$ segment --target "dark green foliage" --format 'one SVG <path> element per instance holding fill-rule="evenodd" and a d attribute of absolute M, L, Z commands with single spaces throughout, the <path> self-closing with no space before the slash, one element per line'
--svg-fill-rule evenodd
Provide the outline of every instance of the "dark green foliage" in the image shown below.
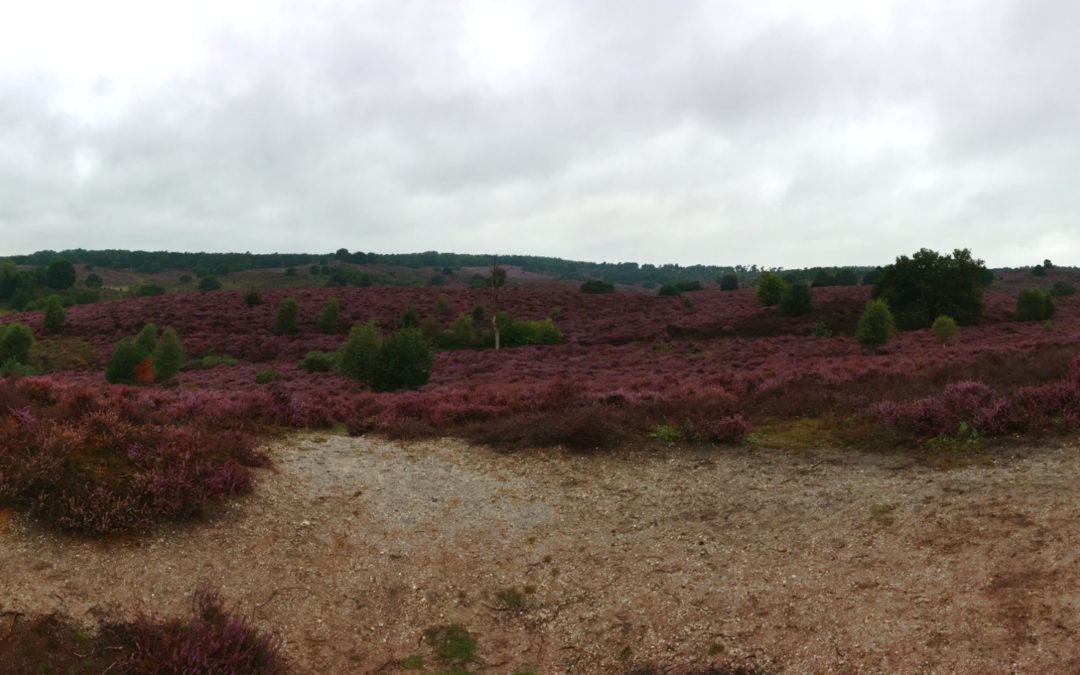
<path fill-rule="evenodd" d="M 284 274 L 287 277 L 295 277 L 296 275 L 296 271 L 295 267 L 289 267 L 285 269 Z"/>
<path fill-rule="evenodd" d="M 865 309 L 858 322 L 856 330 L 856 339 L 862 346 L 875 352 L 889 340 L 895 334 L 895 324 L 893 316 L 887 302 L 883 300 L 869 300 Z"/>
<path fill-rule="evenodd" d="M 826 338 L 832 336 L 832 332 L 824 322 L 819 321 L 814 324 L 811 334 L 814 337 Z"/>
<path fill-rule="evenodd" d="M 295 297 L 290 296 L 283 299 L 279 305 L 276 316 L 274 331 L 278 334 L 289 334 L 297 332 L 297 322 L 299 311 L 299 304 Z"/>
<path fill-rule="evenodd" d="M 220 290 L 222 286 L 221 282 L 214 276 L 208 276 L 201 279 L 198 286 L 201 291 L 209 291 Z"/>
<path fill-rule="evenodd" d="M 34 342 L 34 337 L 30 328 L 24 324 L 14 323 L 6 325 L 0 324 L 0 363 L 5 363 L 10 360 L 17 363 L 28 364 L 30 359 L 29 354 Z"/>
<path fill-rule="evenodd" d="M 434 274 L 429 278 L 428 285 L 431 286 L 440 286 L 444 285 L 444 277 L 440 274 Z"/>
<path fill-rule="evenodd" d="M 946 315 L 953 317 L 959 325 L 972 325 L 978 322 L 984 309 L 983 292 L 980 276 L 986 268 L 981 260 L 973 259 L 968 249 L 957 249 L 950 255 L 944 256 L 925 248 L 910 257 L 900 255 L 895 263 L 886 267 L 872 289 L 871 298 L 885 300 L 895 314 L 897 325 L 903 329 L 928 328 L 937 316 Z"/>
<path fill-rule="evenodd" d="M 43 318 L 43 326 L 45 331 L 49 333 L 58 333 L 64 325 L 66 316 L 60 297 L 54 294 L 47 297 L 45 302 Z"/>
<path fill-rule="evenodd" d="M 835 277 L 835 285 L 840 286 L 853 286 L 857 285 L 859 281 L 859 277 L 856 271 L 849 268 L 844 268 L 837 271 Z"/>
<path fill-rule="evenodd" d="M 190 283 L 193 279 L 192 275 L 186 274 L 180 275 L 179 281 L 181 284 L 185 284 Z"/>
<path fill-rule="evenodd" d="M 672 284 L 663 284 L 659 290 L 657 294 L 661 296 L 676 297 L 681 294 L 676 285 Z"/>
<path fill-rule="evenodd" d="M 436 312 L 440 315 L 446 315 L 449 311 L 449 305 L 447 297 L 444 295 L 440 295 L 436 302 Z"/>
<path fill-rule="evenodd" d="M 117 345 L 106 364 L 105 371 L 106 380 L 111 383 L 133 383 L 135 379 L 135 369 L 149 354 L 141 348 L 131 338 L 123 338 Z"/>
<path fill-rule="evenodd" d="M 1036 266 L 1031 269 L 1031 275 L 1037 277 L 1041 277 L 1045 276 L 1046 272 L 1045 268 L 1041 266 Z"/>
<path fill-rule="evenodd" d="M 186 359 L 186 355 L 176 331 L 171 327 L 164 330 L 153 351 L 151 358 L 154 373 L 155 381 L 165 381 L 175 376 L 180 370 Z"/>
<path fill-rule="evenodd" d="M 73 286 L 76 280 L 76 274 L 73 264 L 65 260 L 56 260 L 50 263 L 45 273 L 45 283 L 50 288 L 58 290 L 65 290 Z"/>
<path fill-rule="evenodd" d="M 466 314 L 460 314 L 448 329 L 441 332 L 437 338 L 439 347 L 446 349 L 465 349 L 479 346 L 477 337 L 474 328 L 474 320 Z"/>
<path fill-rule="evenodd" d="M 262 301 L 261 293 L 255 288 L 251 288 L 245 292 L 243 299 L 247 307 L 252 307 L 260 305 Z"/>
<path fill-rule="evenodd" d="M 95 273 L 89 273 L 84 281 L 84 285 L 88 288 L 101 288 L 103 284 L 103 280 L 100 276 Z"/>
<path fill-rule="evenodd" d="M 438 658 L 445 662 L 461 664 L 469 662 L 474 658 L 477 648 L 477 641 L 461 624 L 448 624 L 441 626 L 429 628 L 424 631 L 424 637 L 435 651 Z"/>
<path fill-rule="evenodd" d="M 370 383 L 373 390 L 378 392 L 402 389 L 416 389 L 428 382 L 434 361 L 434 351 L 431 345 L 418 329 L 403 329 L 390 334 L 380 345 L 375 371 Z"/>
<path fill-rule="evenodd" d="M 266 384 L 277 380 L 281 377 L 281 373 L 275 368 L 271 368 L 267 370 L 257 371 L 255 377 L 255 384 Z"/>
<path fill-rule="evenodd" d="M 1018 321 L 1043 321 L 1052 318 L 1057 310 L 1050 293 L 1036 289 L 1024 289 L 1019 292 L 1017 299 L 1016 312 L 1015 316 Z"/>
<path fill-rule="evenodd" d="M 135 338 L 135 345 L 144 352 L 144 355 L 150 355 L 155 349 L 157 341 L 157 326 L 153 323 L 146 323 Z"/>
<path fill-rule="evenodd" d="M 369 382 L 373 379 L 379 357 L 379 351 L 382 341 L 377 324 L 372 320 L 362 325 L 354 325 L 350 330 L 347 338 L 340 348 L 338 356 L 338 372 L 343 376 L 363 382 Z"/>
<path fill-rule="evenodd" d="M 1056 298 L 1059 297 L 1065 297 L 1076 293 L 1076 289 L 1070 283 L 1063 281 L 1056 281 L 1054 284 L 1050 292 L 1051 296 Z"/>
<path fill-rule="evenodd" d="M 593 294 L 598 294 L 613 293 L 615 290 L 614 284 L 605 281 L 601 279 L 590 279 L 581 284 L 579 292 Z"/>
<path fill-rule="evenodd" d="M 408 305 L 404 311 L 399 322 L 399 328 L 404 329 L 419 328 L 420 324 L 420 316 L 416 307 L 412 305 Z"/>
<path fill-rule="evenodd" d="M 164 295 L 166 292 L 165 288 L 156 284 L 145 284 L 138 286 L 135 290 L 135 295 L 139 297 L 150 296 Z"/>
<path fill-rule="evenodd" d="M 813 312 L 812 293 L 810 286 L 804 282 L 798 282 L 789 286 L 783 293 L 779 302 L 779 310 L 782 315 L 792 317 L 797 317 Z"/>
<path fill-rule="evenodd" d="M 475 322 L 479 323 L 485 321 L 486 311 L 483 305 L 478 304 L 474 306 L 471 312 L 471 317 Z"/>
<path fill-rule="evenodd" d="M 784 293 L 787 289 L 788 285 L 778 274 L 771 272 L 762 272 L 757 281 L 756 299 L 758 305 L 767 307 L 777 305 L 780 301 Z"/>
<path fill-rule="evenodd" d="M 298 365 L 302 369 L 312 372 L 332 372 L 337 366 L 338 361 L 337 354 L 317 351 L 311 351 L 305 355 Z"/>
<path fill-rule="evenodd" d="M 722 291 L 737 291 L 739 287 L 739 279 L 737 274 L 726 274 L 717 279 Z"/>
<path fill-rule="evenodd" d="M 483 289 L 488 287 L 488 283 L 487 278 L 479 274 L 475 274 L 470 280 L 469 284 L 469 288 L 474 289 Z"/>
<path fill-rule="evenodd" d="M 326 299 L 323 310 L 318 321 L 318 330 L 324 334 L 332 335 L 337 333 L 340 307 L 337 299 L 332 297 Z"/>
<path fill-rule="evenodd" d="M 703 286 L 699 280 L 693 279 L 695 280 L 683 280 L 675 283 L 675 287 L 680 293 L 685 292 L 690 292 L 703 290 Z"/>
<path fill-rule="evenodd" d="M 554 325 L 550 318 L 538 321 L 523 321 L 505 312 L 501 312 L 496 316 L 501 336 L 501 347 L 515 347 L 535 345 L 554 345 L 562 343 L 563 335 Z"/>

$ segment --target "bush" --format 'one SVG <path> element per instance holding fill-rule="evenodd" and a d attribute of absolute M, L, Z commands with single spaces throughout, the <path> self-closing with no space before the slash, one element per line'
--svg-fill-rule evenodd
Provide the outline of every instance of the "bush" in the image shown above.
<path fill-rule="evenodd" d="M 134 342 L 144 353 L 144 355 L 149 355 L 154 351 L 157 341 L 157 326 L 153 323 L 147 323 L 136 336 Z"/>
<path fill-rule="evenodd" d="M 725 274 L 718 279 L 718 282 L 722 291 L 737 291 L 739 286 L 739 279 L 737 274 Z"/>
<path fill-rule="evenodd" d="M 338 371 L 342 376 L 364 382 L 372 382 L 379 361 L 379 351 L 382 341 L 377 325 L 373 319 L 366 324 L 353 326 L 350 330 L 347 338 L 340 348 L 338 355 Z"/>
<path fill-rule="evenodd" d="M 138 286 L 135 290 L 135 295 L 139 297 L 154 296 L 167 294 L 165 288 L 156 284 L 145 284 Z"/>
<path fill-rule="evenodd" d="M 856 339 L 860 345 L 875 352 L 889 340 L 895 334 L 895 322 L 887 302 L 883 300 L 869 300 L 863 313 L 859 318 L 856 330 Z"/>
<path fill-rule="evenodd" d="M 804 282 L 799 282 L 789 286 L 783 293 L 779 302 L 779 310 L 782 315 L 790 317 L 796 317 L 811 313 L 813 310 L 812 295 L 811 287 Z"/>
<path fill-rule="evenodd" d="M 600 279 L 589 279 L 580 285 L 580 292 L 590 294 L 600 294 L 613 293 L 615 290 L 614 284 Z"/>
<path fill-rule="evenodd" d="M 166 328 L 153 351 L 151 359 L 155 378 L 158 381 L 165 381 L 175 376 L 186 361 L 186 356 L 179 338 L 175 330 L 171 328 Z"/>
<path fill-rule="evenodd" d="M 484 322 L 486 314 L 485 306 L 478 304 L 474 306 L 471 312 L 471 317 L 474 322 L 479 323 Z"/>
<path fill-rule="evenodd" d="M 111 383 L 132 383 L 136 380 L 135 371 L 145 357 L 149 354 L 138 346 L 135 341 L 129 338 L 123 338 L 116 346 L 105 367 L 105 376 L 107 381 Z"/>
<path fill-rule="evenodd" d="M 287 277 L 295 277 L 296 275 L 296 271 L 295 267 L 289 267 L 284 270 L 284 275 Z"/>
<path fill-rule="evenodd" d="M 681 295 L 681 294 L 676 285 L 668 283 L 669 284 L 663 284 L 659 290 L 657 294 L 661 296 L 674 297 Z"/>
<path fill-rule="evenodd" d="M 34 337 L 30 328 L 24 324 L 14 323 L 6 326 L 0 325 L 0 363 L 6 363 L 10 361 L 23 364 L 28 364 L 30 360 L 30 350 L 34 344 Z"/>
<path fill-rule="evenodd" d="M 930 329 L 933 336 L 943 344 L 946 344 L 956 337 L 959 331 L 956 321 L 947 315 L 941 315 L 935 319 Z"/>
<path fill-rule="evenodd" d="M 419 313 L 416 307 L 412 305 L 408 305 L 405 309 L 400 319 L 398 327 L 402 329 L 419 328 L 420 324 L 420 318 Z"/>
<path fill-rule="evenodd" d="M 563 340 L 563 334 L 554 325 L 550 318 L 537 321 L 523 321 L 505 312 L 500 312 L 497 319 L 500 331 L 501 346 L 505 348 L 536 345 L 552 345 L 561 344 Z"/>
<path fill-rule="evenodd" d="M 690 292 L 703 290 L 703 287 L 700 281 L 696 280 L 684 280 L 675 283 L 674 286 L 679 293 L 686 292 Z"/>
<path fill-rule="evenodd" d="M 274 330 L 278 335 L 297 333 L 297 320 L 299 312 L 299 304 L 295 297 L 290 296 L 283 299 L 279 305 L 276 316 Z"/>
<path fill-rule="evenodd" d="M 103 287 L 103 280 L 100 276 L 95 273 L 89 273 L 84 281 L 84 285 L 88 288 L 96 289 Z"/>
<path fill-rule="evenodd" d="M 337 358 L 335 354 L 326 352 L 312 351 L 305 355 L 297 366 L 309 372 L 331 372 L 337 367 Z"/>
<path fill-rule="evenodd" d="M 246 306 L 251 307 L 260 305 L 262 301 L 261 293 L 256 289 L 253 288 L 246 291 L 243 297 L 244 302 Z"/>
<path fill-rule="evenodd" d="M 65 311 L 59 296 L 54 294 L 47 297 L 45 302 L 43 318 L 43 326 L 46 332 L 55 334 L 58 333 L 63 326 L 65 321 Z"/>
<path fill-rule="evenodd" d="M 1054 301 L 1049 292 L 1036 289 L 1024 289 L 1019 292 L 1017 299 L 1015 318 L 1019 321 L 1042 321 L 1050 319 L 1054 316 L 1056 309 Z"/>
<path fill-rule="evenodd" d="M 824 338 L 831 337 L 833 334 L 824 322 L 819 321 L 814 324 L 811 334 L 814 337 L 819 337 Z"/>
<path fill-rule="evenodd" d="M 73 286 L 76 280 L 76 274 L 73 264 L 65 260 L 55 260 L 48 265 L 45 274 L 45 281 L 48 287 L 57 290 L 65 290 Z"/>
<path fill-rule="evenodd" d="M 885 300 L 895 313 L 896 323 L 901 329 L 916 329 L 928 327 L 938 315 L 952 316 L 959 325 L 972 325 L 978 322 L 984 310 L 982 277 L 986 269 L 981 260 L 972 259 L 969 249 L 956 249 L 952 255 L 944 256 L 925 248 L 910 257 L 900 255 L 895 263 L 884 268 L 871 291 L 871 298 Z"/>
<path fill-rule="evenodd" d="M 212 291 L 219 290 L 223 287 L 221 283 L 215 276 L 208 276 L 201 279 L 198 286 L 201 291 Z"/>
<path fill-rule="evenodd" d="M 469 316 L 465 314 L 460 314 L 454 321 L 447 330 L 442 331 L 438 337 L 438 343 L 441 348 L 446 349 L 464 349 L 477 346 L 477 340 L 473 329 L 474 323 L 473 319 Z"/>
<path fill-rule="evenodd" d="M 393 333 L 384 340 L 380 346 L 374 374 L 370 383 L 373 390 L 379 392 L 401 389 L 416 389 L 428 382 L 434 361 L 434 351 L 431 345 L 417 329 L 403 329 Z"/>
<path fill-rule="evenodd" d="M 338 330 L 338 323 L 340 307 L 337 298 L 327 298 L 324 304 L 323 310 L 318 321 L 318 329 L 321 333 L 331 335 L 336 334 Z"/>
<path fill-rule="evenodd" d="M 440 295 L 437 300 L 435 309 L 437 314 L 441 316 L 446 315 L 449 311 L 449 305 L 447 297 L 444 295 Z"/>
<path fill-rule="evenodd" d="M 266 370 L 257 371 L 255 377 L 255 384 L 266 384 L 277 380 L 281 377 L 281 373 L 275 368 L 271 368 Z"/>
<path fill-rule="evenodd" d="M 1061 281 L 1054 282 L 1054 284 L 1050 292 L 1051 296 L 1056 298 L 1061 297 L 1065 297 L 1076 293 L 1076 288 L 1067 282 Z"/>
<path fill-rule="evenodd" d="M 756 299 L 758 305 L 766 307 L 774 306 L 778 304 L 786 291 L 788 286 L 778 274 L 771 272 L 762 272 L 757 281 Z"/>

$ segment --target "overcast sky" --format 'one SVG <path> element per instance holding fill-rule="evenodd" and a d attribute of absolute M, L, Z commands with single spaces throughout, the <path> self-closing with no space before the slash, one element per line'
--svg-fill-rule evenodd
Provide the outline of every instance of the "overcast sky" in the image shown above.
<path fill-rule="evenodd" d="M 522 253 L 588 260 L 785 266 L 880 264 L 925 246 L 944 252 L 964 246 L 992 266 L 1024 266 L 1047 259 L 1080 265 L 1080 3 L 1058 0 L 738 1 L 620 0 L 300 1 L 0 0 L 0 255 L 73 247 L 264 252 L 423 251 Z"/>

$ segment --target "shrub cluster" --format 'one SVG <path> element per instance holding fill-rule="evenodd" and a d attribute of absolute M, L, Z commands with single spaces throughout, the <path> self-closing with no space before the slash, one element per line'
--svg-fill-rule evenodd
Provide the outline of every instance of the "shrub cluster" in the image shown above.
<path fill-rule="evenodd" d="M 404 328 L 392 333 L 384 339 L 380 334 L 376 323 L 372 320 L 366 324 L 354 326 L 338 353 L 338 371 L 342 375 L 368 384 L 374 391 L 381 392 L 402 389 L 416 389 L 428 382 L 434 361 L 434 348 L 417 328 Z"/>
<path fill-rule="evenodd" d="M 0 367 L 7 368 L 13 368 L 17 365 L 28 366 L 30 362 L 30 351 L 35 342 L 34 335 L 28 326 L 18 323 L 6 324 L 0 324 Z"/>
<path fill-rule="evenodd" d="M 615 290 L 614 284 L 600 279 L 588 279 L 580 285 L 580 292 L 590 294 L 602 294 L 613 293 Z"/>
<path fill-rule="evenodd" d="M 158 339 L 156 325 L 148 322 L 134 339 L 123 338 L 116 346 L 105 367 L 106 380 L 111 383 L 146 383 L 169 380 L 177 374 L 186 361 L 186 356 L 177 333 L 171 328 L 166 328 Z"/>
<path fill-rule="evenodd" d="M 1015 317 L 1019 321 L 1044 321 L 1052 318 L 1056 312 L 1056 308 L 1053 298 L 1049 292 L 1036 289 L 1022 289 L 1017 296 Z"/>

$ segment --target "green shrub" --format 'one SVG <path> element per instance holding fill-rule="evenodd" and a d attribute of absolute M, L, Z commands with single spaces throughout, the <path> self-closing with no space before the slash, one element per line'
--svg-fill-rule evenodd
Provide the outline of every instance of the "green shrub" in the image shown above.
<path fill-rule="evenodd" d="M 757 304 L 766 307 L 774 306 L 778 304 L 786 291 L 788 286 L 778 274 L 771 272 L 762 272 L 757 281 L 756 296 Z"/>
<path fill-rule="evenodd" d="M 31 365 L 27 363 L 16 361 L 13 357 L 0 362 L 0 377 L 8 377 L 12 375 L 16 375 L 25 377 L 36 374 L 36 369 Z"/>
<path fill-rule="evenodd" d="M 65 290 L 73 286 L 76 280 L 76 272 L 73 265 L 69 261 L 63 260 L 55 260 L 48 265 L 45 274 L 45 281 L 48 287 L 57 290 Z"/>
<path fill-rule="evenodd" d="M 798 282 L 789 286 L 783 293 L 779 302 L 779 310 L 782 315 L 790 317 L 797 317 L 813 312 L 812 293 L 810 286 L 804 282 Z"/>
<path fill-rule="evenodd" d="M 88 288 L 101 288 L 103 284 L 103 280 L 100 276 L 95 273 L 89 273 L 84 281 L 84 285 Z"/>
<path fill-rule="evenodd" d="M 43 326 L 46 332 L 55 334 L 59 332 L 63 326 L 65 321 L 65 311 L 59 296 L 54 294 L 48 296 L 44 305 Z"/>
<path fill-rule="evenodd" d="M 1051 296 L 1056 298 L 1061 297 L 1065 297 L 1076 293 L 1076 289 L 1070 283 L 1063 281 L 1056 281 L 1054 284 L 1050 292 Z"/>
<path fill-rule="evenodd" d="M 274 330 L 278 335 L 297 333 L 297 322 L 299 311 L 299 304 L 295 297 L 290 296 L 283 299 L 279 305 L 276 316 Z"/>
<path fill-rule="evenodd" d="M 175 330 L 167 327 L 163 332 L 155 347 L 151 356 L 155 380 L 164 381 L 174 377 L 180 370 L 186 360 L 186 356 L 179 338 Z"/>
<path fill-rule="evenodd" d="M 157 343 L 157 326 L 153 323 L 146 323 L 136 336 L 134 341 L 136 346 L 140 348 L 144 353 L 144 355 L 150 355 L 154 350 Z"/>
<path fill-rule="evenodd" d="M 266 384 L 277 380 L 281 377 L 281 373 L 275 368 L 271 368 L 266 370 L 257 371 L 255 377 L 255 384 Z"/>
<path fill-rule="evenodd" d="M 424 637 L 435 651 L 438 658 L 444 662 L 462 664 L 470 662 L 474 657 L 478 646 L 476 638 L 469 633 L 461 624 L 448 624 L 440 626 L 429 628 L 424 631 Z"/>
<path fill-rule="evenodd" d="M 295 267 L 289 267 L 284 270 L 284 275 L 287 277 L 295 277 L 296 275 L 296 271 Z"/>
<path fill-rule="evenodd" d="M 580 285 L 580 292 L 590 294 L 600 294 L 613 293 L 615 290 L 614 284 L 600 279 L 589 279 Z"/>
<path fill-rule="evenodd" d="M 435 309 L 437 314 L 441 316 L 446 315 L 449 311 L 449 305 L 447 297 L 444 295 L 440 295 L 437 300 Z"/>
<path fill-rule="evenodd" d="M 1049 292 L 1034 289 L 1024 289 L 1018 293 L 1015 318 L 1019 321 L 1042 321 L 1052 318 L 1056 310 L 1054 301 Z"/>
<path fill-rule="evenodd" d="M 412 305 L 408 305 L 403 312 L 399 322 L 399 328 L 404 329 L 419 328 L 420 324 L 420 316 L 416 307 Z"/>
<path fill-rule="evenodd" d="M 987 271 L 982 261 L 973 259 L 968 249 L 957 249 L 950 255 L 944 256 L 925 248 L 909 257 L 900 255 L 892 265 L 885 267 L 873 285 L 870 297 L 887 301 L 891 311 L 895 312 L 895 322 L 900 328 L 913 330 L 928 327 L 936 317 L 944 314 L 953 317 L 959 325 L 974 325 L 984 312 L 983 283 Z"/>
<path fill-rule="evenodd" d="M 718 282 L 722 291 L 737 291 L 739 286 L 738 274 L 725 274 L 718 279 Z"/>
<path fill-rule="evenodd" d="M 703 286 L 699 280 L 683 280 L 675 283 L 676 290 L 680 292 L 690 292 L 703 290 Z"/>
<path fill-rule="evenodd" d="M 343 376 L 356 380 L 370 383 L 373 378 L 379 359 L 379 351 L 382 341 L 377 324 L 372 320 L 365 324 L 353 326 L 350 330 L 347 338 L 340 348 L 338 354 L 338 372 Z"/>
<path fill-rule="evenodd" d="M 416 389 L 428 382 L 434 361 L 434 350 L 418 329 L 409 328 L 394 332 L 383 341 L 378 351 L 378 358 L 370 384 L 373 390 L 378 392 L 402 389 Z"/>
<path fill-rule="evenodd" d="M 149 354 L 133 340 L 129 338 L 123 338 L 116 346 L 105 367 L 105 376 L 107 381 L 111 383 L 133 383 L 135 379 L 135 369 Z"/>
<path fill-rule="evenodd" d="M 324 334 L 332 335 L 337 333 L 340 307 L 337 299 L 332 297 L 326 299 L 323 310 L 318 321 L 318 330 Z"/>
<path fill-rule="evenodd" d="M 820 337 L 824 338 L 831 337 L 833 333 L 824 322 L 819 321 L 814 324 L 811 335 L 814 337 Z"/>
<path fill-rule="evenodd" d="M 332 372 L 337 366 L 337 356 L 333 353 L 314 351 L 309 351 L 299 363 L 299 367 L 309 372 Z"/>
<path fill-rule="evenodd" d="M 165 288 L 156 284 L 145 284 L 137 287 L 134 292 L 136 296 L 141 297 L 162 295 L 166 294 Z"/>
<path fill-rule="evenodd" d="M 249 307 L 259 306 L 262 302 L 261 294 L 257 289 L 251 288 L 246 291 L 243 297 L 244 303 Z"/>
<path fill-rule="evenodd" d="M 675 284 L 666 283 L 661 286 L 658 292 L 659 296 L 676 297 L 682 294 L 680 292 Z"/>
<path fill-rule="evenodd" d="M 215 276 L 208 276 L 201 279 L 198 286 L 201 291 L 212 291 L 219 290 L 223 287 L 221 283 Z"/>
<path fill-rule="evenodd" d="M 476 346 L 476 337 L 473 329 L 474 325 L 473 319 L 469 316 L 465 314 L 460 314 L 454 321 L 447 330 L 442 331 L 437 338 L 439 346 L 444 349 L 464 349 Z"/>
<path fill-rule="evenodd" d="M 959 327 L 955 320 L 946 315 L 941 315 L 936 318 L 931 327 L 931 334 L 944 345 L 954 339 L 959 332 Z"/>
<path fill-rule="evenodd" d="M 197 359 L 193 359 L 188 362 L 184 368 L 193 370 L 223 366 L 234 366 L 240 364 L 239 360 L 226 354 L 224 355 L 218 355 L 211 351 L 202 357 Z"/>
<path fill-rule="evenodd" d="M 24 324 L 15 323 L 5 326 L 0 324 L 0 363 L 5 363 L 12 360 L 17 363 L 28 364 L 30 360 L 30 351 L 34 344 L 34 337 L 30 328 Z"/>
<path fill-rule="evenodd" d="M 860 345 L 875 352 L 889 340 L 895 334 L 895 322 L 887 302 L 883 300 L 869 300 L 863 313 L 859 318 L 856 330 L 856 339 Z"/>
<path fill-rule="evenodd" d="M 479 323 L 484 321 L 486 316 L 486 311 L 484 306 L 480 304 L 476 304 L 473 308 L 471 312 L 471 317 L 473 321 Z"/>
<path fill-rule="evenodd" d="M 505 312 L 500 312 L 497 319 L 500 331 L 501 346 L 505 348 L 536 345 L 552 345 L 561 344 L 563 340 L 563 334 L 554 325 L 550 318 L 537 321 L 523 321 Z"/>

